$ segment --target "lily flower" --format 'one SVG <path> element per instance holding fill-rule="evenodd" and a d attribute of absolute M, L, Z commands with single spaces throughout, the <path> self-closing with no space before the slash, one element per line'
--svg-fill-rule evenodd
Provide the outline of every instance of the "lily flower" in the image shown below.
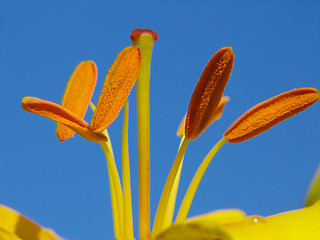
<path fill-rule="evenodd" d="M 41 115 L 58 122 L 57 135 L 60 141 L 70 138 L 75 132 L 87 139 L 99 143 L 104 151 L 108 169 L 115 239 L 134 239 L 131 193 L 131 185 L 128 143 L 129 102 L 128 96 L 136 80 L 137 82 L 138 159 L 139 187 L 139 239 L 146 240 L 205 240 L 209 239 L 218 240 L 296 240 L 301 239 L 316 240 L 320 239 L 320 196 L 316 196 L 319 191 L 319 171 L 309 191 L 311 195 L 306 198 L 308 207 L 267 217 L 247 216 L 243 211 L 234 209 L 221 210 L 188 219 L 189 210 L 200 182 L 214 156 L 225 143 L 239 143 L 250 139 L 311 106 L 319 99 L 319 91 L 313 88 L 301 88 L 282 93 L 259 104 L 250 109 L 234 122 L 224 134 L 222 138 L 208 153 L 200 165 L 191 182 L 174 221 L 173 217 L 176 204 L 176 199 L 185 153 L 190 140 L 195 140 L 216 120 L 221 118 L 224 107 L 230 97 L 223 97 L 225 87 L 230 77 L 234 63 L 234 54 L 231 47 L 223 47 L 212 56 L 200 77 L 192 95 L 187 113 L 178 130 L 181 141 L 162 193 L 154 220 L 152 231 L 150 227 L 150 158 L 149 87 L 151 59 L 153 46 L 158 37 L 154 31 L 147 29 L 136 29 L 131 34 L 131 39 L 134 46 L 125 48 L 117 57 L 106 78 L 96 108 L 90 101 L 96 78 L 96 67 L 92 61 L 83 62 L 76 69 L 70 79 L 61 105 L 33 97 L 25 97 L 22 101 L 22 108 L 27 111 Z M 62 239 L 50 230 L 40 227 L 20 214 L 6 207 L 0 207 L 0 238 L 32 240 L 43 239 Z M 122 179 L 118 173 L 118 169 L 114 159 L 111 141 L 106 129 L 117 117 L 119 112 L 124 105 L 122 140 Z M 94 112 L 90 125 L 82 119 L 89 104 Z"/>
<path fill-rule="evenodd" d="M 234 54 L 231 47 L 225 47 L 216 52 L 210 60 L 204 70 L 198 81 L 191 98 L 186 119 L 185 130 L 185 134 L 187 138 L 192 139 L 197 138 L 206 127 L 204 126 L 210 125 L 210 121 L 213 117 L 218 107 L 227 83 L 231 74 L 234 62 Z"/>

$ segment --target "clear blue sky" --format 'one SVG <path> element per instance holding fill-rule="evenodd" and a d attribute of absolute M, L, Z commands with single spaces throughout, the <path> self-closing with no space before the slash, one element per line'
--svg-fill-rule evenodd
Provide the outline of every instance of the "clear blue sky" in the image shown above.
<path fill-rule="evenodd" d="M 78 136 L 60 144 L 55 135 L 55 122 L 23 111 L 20 107 L 22 96 L 34 96 L 60 103 L 68 77 L 80 61 L 90 59 L 95 61 L 99 70 L 98 82 L 93 99 L 96 103 L 106 73 L 120 50 L 131 44 L 130 33 L 134 28 L 151 28 L 160 35 L 155 45 L 152 62 L 151 83 L 151 216 L 154 217 L 161 191 L 179 145 L 179 140 L 175 134 L 181 119 L 187 110 L 188 103 L 197 80 L 210 57 L 221 47 L 232 46 L 235 53 L 235 66 L 225 92 L 232 100 L 227 104 L 223 117 L 198 139 L 190 144 L 186 154 L 181 183 L 177 200 L 179 205 L 189 183 L 198 166 L 207 153 L 233 121 L 252 106 L 279 93 L 299 87 L 314 87 L 320 90 L 320 1 L 279 1 L 272 3 L 268 1 L 253 2 L 194 1 L 159 2 L 140 1 L 133 3 L 122 1 L 115 3 L 103 1 L 38 1 L 0 0 L 0 62 L 1 90 L 0 181 L 0 203 L 12 207 L 44 226 L 54 229 L 59 235 L 72 240 L 113 239 L 113 230 L 106 163 L 99 145 L 85 140 Z M 301 207 L 308 186 L 319 162 L 320 102 L 307 110 L 249 141 L 238 144 L 226 144 L 220 151 L 207 171 L 199 188 L 190 211 L 191 216 L 223 208 L 241 208 L 249 214 L 266 215 Z M 130 96 L 130 149 L 135 229 L 136 237 L 138 230 L 137 165 L 135 103 L 135 87 Z M 121 121 L 121 117 L 109 127 L 117 160 L 120 165 Z M 92 114 L 88 109 L 87 122 Z"/>

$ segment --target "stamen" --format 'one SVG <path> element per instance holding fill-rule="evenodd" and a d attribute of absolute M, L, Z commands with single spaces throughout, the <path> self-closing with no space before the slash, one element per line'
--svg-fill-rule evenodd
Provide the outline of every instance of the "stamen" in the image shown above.
<path fill-rule="evenodd" d="M 225 96 L 223 96 L 219 104 L 217 109 L 214 112 L 209 109 L 207 111 L 212 115 L 209 115 L 209 114 L 202 118 L 201 122 L 200 122 L 198 127 L 194 134 L 194 136 L 190 139 L 195 139 L 199 137 L 211 124 L 222 117 L 222 115 L 225 105 L 230 99 L 229 97 Z M 178 129 L 177 134 L 178 137 L 180 137 L 184 136 L 185 132 L 186 115 L 181 122 Z"/>
<path fill-rule="evenodd" d="M 107 141 L 107 138 L 103 134 L 99 133 L 94 133 L 90 128 L 89 124 L 81 118 L 72 112 L 65 108 L 59 105 L 49 101 L 44 100 L 34 97 L 24 97 L 22 100 L 22 108 L 26 111 L 40 115 L 52 120 L 59 122 L 66 125 L 83 137 L 90 141 L 99 142 Z"/>
<path fill-rule="evenodd" d="M 141 62 L 141 54 L 139 48 L 134 46 L 130 46 L 122 50 L 111 67 L 105 79 L 104 85 L 96 106 L 96 111 L 95 111 L 91 121 L 91 126 L 94 132 L 101 132 L 109 126 L 115 119 L 118 115 L 126 100 L 138 76 Z"/>
<path fill-rule="evenodd" d="M 229 139 L 228 143 L 235 143 L 242 142 L 251 138 L 267 130 L 282 121 L 304 110 L 316 102 L 319 98 L 319 93 L 316 89 L 312 88 L 302 88 L 298 89 L 295 89 L 281 94 L 265 101 L 255 106 L 249 110 L 234 122 L 224 134 L 224 138 Z"/>
<path fill-rule="evenodd" d="M 186 121 L 186 126 L 185 133 L 187 138 L 192 139 L 196 138 L 197 133 L 197 129 L 201 123 L 202 119 L 209 119 L 213 112 L 215 112 L 223 94 L 224 89 L 231 74 L 232 68 L 233 66 L 234 54 L 231 47 L 224 47 L 217 52 L 210 60 L 204 70 L 195 88 L 190 101 Z"/>
<path fill-rule="evenodd" d="M 81 118 L 84 118 L 86 112 L 89 104 L 96 84 L 97 74 L 97 69 L 95 63 L 92 61 L 84 61 L 79 64 L 71 76 L 66 88 L 62 101 L 61 106 L 69 110 L 77 115 Z M 68 127 L 58 122 L 57 125 L 56 134 L 61 143 L 74 135 L 74 131 Z"/>
<path fill-rule="evenodd" d="M 185 115 L 181 122 L 180 123 L 180 124 L 177 131 L 177 136 L 181 138 L 182 137 L 185 135 L 185 129 L 186 119 L 186 115 Z"/>

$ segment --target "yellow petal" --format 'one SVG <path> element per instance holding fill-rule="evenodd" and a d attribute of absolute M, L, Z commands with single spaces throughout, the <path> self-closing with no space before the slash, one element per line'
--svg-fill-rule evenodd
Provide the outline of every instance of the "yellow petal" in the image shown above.
<path fill-rule="evenodd" d="M 267 130 L 282 121 L 304 110 L 316 102 L 319 98 L 319 93 L 316 89 L 312 88 L 302 88 L 298 89 L 295 89 L 281 94 L 267 100 L 255 106 L 249 110 L 234 122 L 224 134 L 224 138 L 229 139 L 228 143 L 236 143 L 244 141 L 249 139 Z"/>
<path fill-rule="evenodd" d="M 0 205 L 0 239 L 7 240 L 13 240 L 17 239 L 30 240 L 62 240 L 62 238 L 55 234 L 52 230 L 44 228 L 38 225 L 32 221 L 13 210 L 7 207 Z"/>
<path fill-rule="evenodd" d="M 197 129 L 200 124 L 202 119 L 210 119 L 210 115 L 215 112 L 222 97 L 225 87 L 230 76 L 232 71 L 234 58 L 234 54 L 231 47 L 226 47 L 221 49 L 216 53 L 212 57 L 205 68 L 195 88 L 190 101 L 187 114 L 185 134 L 188 139 L 194 139 L 196 134 Z"/>
<path fill-rule="evenodd" d="M 181 224 L 173 224 L 172 226 L 155 237 L 153 240 L 209 240 L 233 240 L 223 226 L 223 225 L 218 223 L 214 221 L 205 221 L 201 222 L 197 221 L 191 221 L 193 222 L 188 222 Z"/>
<path fill-rule="evenodd" d="M 320 240 L 320 201 L 319 201 L 312 206 L 301 209 L 283 213 L 265 218 L 257 216 L 254 216 L 245 218 L 244 213 L 238 210 L 232 210 L 217 212 L 211 214 L 199 216 L 180 224 L 174 224 L 154 238 L 156 240 L 169 240 L 173 239 L 186 240 L 206 240 L 210 239 L 217 240 L 217 239 L 222 240 L 228 239 L 237 240 Z"/>
<path fill-rule="evenodd" d="M 24 97 L 22 100 L 22 108 L 26 111 L 40 115 L 55 121 L 60 122 L 65 125 L 69 127 L 87 140 L 96 142 L 107 141 L 107 138 L 103 134 L 99 133 L 94 133 L 90 128 L 89 124 L 81 118 L 72 112 L 55 103 L 37 98 L 33 97 Z"/>
<path fill-rule="evenodd" d="M 21 238 L 20 238 L 16 235 L 7 231 L 0 227 L 0 239 L 7 240 L 21 240 Z"/>
<path fill-rule="evenodd" d="M 81 118 L 84 118 L 86 112 L 89 104 L 96 84 L 97 74 L 97 69 L 95 63 L 92 61 L 84 61 L 79 64 L 71 76 L 68 82 L 62 101 L 61 106 L 69 110 L 77 115 Z M 68 127 L 58 122 L 56 132 L 58 138 L 61 142 L 66 140 L 74 135 L 74 131 Z"/>
<path fill-rule="evenodd" d="M 155 237 L 155 240 L 169 240 L 173 239 L 186 240 L 206 240 L 208 239 L 231 240 L 230 236 L 222 224 L 229 222 L 239 221 L 245 219 L 245 215 L 242 211 L 238 210 L 231 209 L 229 210 L 222 210 L 216 211 L 190 219 L 188 219 L 185 223 L 179 224 L 174 224 L 169 228 Z"/>
<path fill-rule="evenodd" d="M 243 221 L 235 222 L 224 225 L 230 235 L 232 236 L 233 240 L 303 240 L 320 240 L 320 202 L 317 203 L 309 207 L 298 210 L 283 213 L 265 218 L 259 217 L 250 217 Z"/>
<path fill-rule="evenodd" d="M 195 222 L 212 221 L 222 224 L 240 221 L 245 219 L 246 218 L 246 214 L 242 211 L 237 209 L 228 209 L 224 210 L 217 210 L 203 215 L 197 216 L 186 221 L 187 223 L 191 222 Z"/>
<path fill-rule="evenodd" d="M 138 76 L 141 63 L 141 54 L 139 48 L 135 46 L 131 46 L 122 50 L 109 70 L 104 83 L 103 88 L 98 100 L 94 114 L 91 121 L 91 126 L 94 132 L 101 132 L 107 128 L 115 119 L 118 115 L 126 100 Z"/>

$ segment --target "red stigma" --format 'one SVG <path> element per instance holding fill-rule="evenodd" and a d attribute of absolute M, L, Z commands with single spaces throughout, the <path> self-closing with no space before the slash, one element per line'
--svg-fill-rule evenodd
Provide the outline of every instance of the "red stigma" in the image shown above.
<path fill-rule="evenodd" d="M 132 31 L 130 37 L 132 41 L 137 41 L 143 33 L 144 34 L 148 34 L 152 36 L 155 42 L 158 38 L 158 34 L 152 30 L 150 29 L 144 29 L 138 28 L 140 29 L 136 29 Z"/>

